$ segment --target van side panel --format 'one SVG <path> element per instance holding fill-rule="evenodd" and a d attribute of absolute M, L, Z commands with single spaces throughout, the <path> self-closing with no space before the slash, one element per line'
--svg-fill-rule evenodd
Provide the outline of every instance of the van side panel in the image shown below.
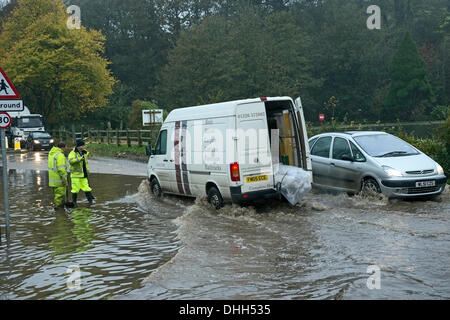
<path fill-rule="evenodd" d="M 208 183 L 212 183 L 218 187 L 224 199 L 232 199 L 229 188 L 230 182 L 228 176 L 226 146 L 226 136 L 227 130 L 234 130 L 235 117 L 221 117 L 221 118 L 180 121 L 175 121 L 173 157 L 175 164 L 175 176 L 174 183 L 175 187 L 174 192 L 178 194 L 190 196 L 206 196 L 206 187 Z"/>

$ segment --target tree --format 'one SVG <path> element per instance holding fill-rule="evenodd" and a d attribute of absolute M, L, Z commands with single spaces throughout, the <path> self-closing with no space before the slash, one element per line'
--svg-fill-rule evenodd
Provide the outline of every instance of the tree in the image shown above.
<path fill-rule="evenodd" d="M 149 101 L 135 100 L 132 104 L 131 109 L 128 120 L 128 126 L 133 129 L 137 128 L 141 128 L 140 129 L 144 128 L 142 124 L 142 111 L 145 110 L 151 110 L 160 109 L 155 101 Z M 164 119 L 167 115 L 166 111 L 164 112 Z"/>
<path fill-rule="evenodd" d="M 4 24 L 3 23 L 3 19 L 4 21 L 11 13 L 15 8 L 17 5 L 17 0 L 12 0 L 8 1 L 4 0 L 0 0 L 0 24 Z M 0 33 L 1 31 L 1 25 L 0 26 Z"/>
<path fill-rule="evenodd" d="M 423 118 L 424 112 L 430 112 L 431 103 L 435 99 L 427 75 L 427 71 L 425 63 L 419 54 L 416 45 L 411 36 L 410 33 L 406 33 L 398 51 L 394 56 L 390 65 L 391 82 L 389 92 L 385 101 L 385 115 L 391 120 L 399 119 L 404 120 L 411 120 Z"/>
<path fill-rule="evenodd" d="M 117 82 L 113 88 L 114 93 L 109 98 L 109 102 L 104 108 L 97 108 L 83 115 L 82 122 L 97 128 L 105 128 L 108 122 L 111 124 L 112 128 L 121 128 L 128 126 L 128 119 L 130 112 L 130 107 L 136 96 L 135 88 L 122 84 L 121 82 Z"/>
<path fill-rule="evenodd" d="M 281 95 L 294 95 L 302 94 L 304 102 L 309 104 L 307 87 L 317 85 L 317 81 L 310 76 L 308 62 L 305 55 L 310 45 L 310 38 L 296 27 L 290 14 L 286 12 L 278 12 L 263 16 L 254 6 L 241 11 L 239 15 L 231 19 L 220 16 L 212 16 L 204 19 L 202 23 L 182 32 L 175 48 L 169 53 L 168 62 L 159 76 L 160 84 L 153 93 L 161 105 L 169 109 L 228 100 L 262 96 Z"/>
<path fill-rule="evenodd" d="M 78 119 L 83 112 L 104 106 L 108 102 L 107 96 L 112 93 L 112 87 L 115 81 L 107 67 L 109 62 L 101 56 L 105 50 L 103 44 L 105 39 L 101 33 L 94 30 L 87 31 L 85 28 L 70 30 L 67 25 L 68 16 L 65 7 L 62 2 L 50 0 L 19 0 L 17 6 L 4 23 L 0 37 L 0 62 L 20 93 L 26 105 L 30 107 L 31 111 L 42 114 L 50 124 L 58 123 L 70 119 Z"/>
<path fill-rule="evenodd" d="M 105 54 L 112 63 L 110 67 L 115 76 L 120 80 L 123 85 L 134 88 L 135 99 L 142 99 L 149 98 L 149 89 L 156 85 L 156 75 L 166 62 L 166 55 L 170 45 L 169 37 L 163 28 L 164 22 L 157 12 L 156 0 L 109 0 L 105 6 L 105 0 L 78 0 L 70 2 L 80 7 L 82 24 L 86 27 L 101 30 L 106 37 Z"/>

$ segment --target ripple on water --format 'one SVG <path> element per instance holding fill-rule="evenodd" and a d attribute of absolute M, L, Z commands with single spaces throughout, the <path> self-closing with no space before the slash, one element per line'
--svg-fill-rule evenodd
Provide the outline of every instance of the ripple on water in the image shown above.
<path fill-rule="evenodd" d="M 11 199 L 11 239 L 8 244 L 3 241 L 0 245 L 0 296 L 19 299 L 104 299 L 116 294 L 122 294 L 141 286 L 141 281 L 152 271 L 172 258 L 180 246 L 175 237 L 176 226 L 171 223 L 171 219 L 165 219 L 141 210 L 136 199 L 146 199 L 147 203 L 153 203 L 148 194 L 130 194 L 130 189 L 138 190 L 142 178 L 107 175 L 93 175 L 91 184 L 98 203 L 87 208 L 82 194 L 79 208 L 55 212 L 50 206 L 51 200 L 49 189 L 39 193 L 39 186 L 26 182 L 31 178 L 35 178 L 36 174 L 20 173 L 12 174 L 13 183 L 10 192 L 21 196 Z M 82 284 L 80 290 L 69 290 L 66 283 L 70 276 L 67 269 L 71 264 L 80 266 Z M 38 175 L 45 181 L 47 173 L 43 172 Z M 121 184 L 126 185 L 124 189 L 118 188 Z"/>

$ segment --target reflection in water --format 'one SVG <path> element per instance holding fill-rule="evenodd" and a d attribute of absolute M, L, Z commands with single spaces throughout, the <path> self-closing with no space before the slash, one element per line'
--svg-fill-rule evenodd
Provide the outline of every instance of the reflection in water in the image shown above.
<path fill-rule="evenodd" d="M 41 158 L 41 154 L 39 152 L 35 152 L 34 154 L 34 158 L 35 162 L 39 163 L 39 161 L 40 163 L 42 159 Z"/>
<path fill-rule="evenodd" d="M 89 221 L 94 215 L 90 208 L 76 208 L 73 212 L 71 216 L 74 226 L 72 232 L 78 240 L 79 245 L 76 250 L 78 252 L 82 252 L 88 250 L 92 247 L 91 244 L 95 237 L 95 233 Z"/>
<path fill-rule="evenodd" d="M 142 286 L 141 281 L 154 270 L 171 259 L 176 253 L 180 245 L 176 237 L 176 226 L 166 219 L 157 217 L 155 210 L 160 211 L 161 207 L 148 207 L 143 210 L 136 205 L 136 200 L 142 197 L 136 193 L 142 178 L 112 175 L 91 174 L 92 185 L 95 189 L 98 203 L 88 208 L 84 197 L 80 199 L 78 208 L 56 211 L 51 207 L 52 199 L 51 191 L 47 186 L 48 175 L 46 171 L 10 170 L 9 181 L 11 195 L 11 241 L 0 243 L 0 298 L 17 299 L 106 299 L 114 295 L 124 294 Z M 82 284 L 80 290 L 69 290 L 67 268 L 75 264 L 81 268 Z M 182 208 L 170 207 L 171 214 L 182 214 Z M 3 215 L 0 215 L 0 224 L 4 225 Z M 40 186 L 35 182 L 41 180 Z"/>
<path fill-rule="evenodd" d="M 50 236 L 50 241 L 49 246 L 52 253 L 52 256 L 54 259 L 59 258 L 63 260 L 65 258 L 57 256 L 69 254 L 76 251 L 77 245 L 77 239 L 73 232 L 72 232 L 74 225 L 72 221 L 66 213 L 62 210 L 57 210 L 55 213 L 55 218 L 49 226 L 49 230 L 47 231 Z"/>
<path fill-rule="evenodd" d="M 149 299 L 383 299 L 450 298 L 450 284 L 447 280 L 450 261 L 450 191 L 433 201 L 390 201 L 382 197 L 374 198 L 368 197 L 311 193 L 296 207 L 275 201 L 256 207 L 227 206 L 219 212 L 209 209 L 203 198 L 195 201 L 170 196 L 157 200 L 150 196 L 148 182 L 136 177 L 92 174 L 91 183 L 97 195 L 97 204 L 87 208 L 83 197 L 77 209 L 55 212 L 51 207 L 51 193 L 47 186 L 46 171 L 11 170 L 9 179 L 11 196 L 11 242 L 0 244 L 0 297 L 27 299 L 107 299 L 113 297 Z M 67 268 L 72 265 L 80 266 L 83 286 L 73 292 L 67 288 Z M 370 264 L 381 267 L 382 290 L 368 290 L 366 284 Z M 35 182 L 41 178 L 41 187 Z M 0 225 L 4 223 L 0 214 Z"/>
<path fill-rule="evenodd" d="M 88 251 L 92 246 L 92 242 L 95 238 L 95 233 L 93 228 L 90 224 L 89 220 L 95 216 L 91 208 L 85 208 L 75 208 L 71 214 L 67 213 L 63 210 L 57 210 L 55 213 L 55 220 L 50 225 L 48 233 L 51 234 L 50 241 L 50 250 L 54 253 L 53 257 L 57 259 L 59 255 L 66 255 L 70 253 Z"/>

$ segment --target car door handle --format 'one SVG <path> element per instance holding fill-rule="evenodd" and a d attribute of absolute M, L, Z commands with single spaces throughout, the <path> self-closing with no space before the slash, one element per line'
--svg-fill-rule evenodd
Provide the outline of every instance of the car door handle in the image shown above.
<path fill-rule="evenodd" d="M 335 166 L 335 163 L 330 163 L 331 166 Z"/>
<path fill-rule="evenodd" d="M 169 162 L 169 160 L 165 159 L 164 158 L 163 162 Z"/>

